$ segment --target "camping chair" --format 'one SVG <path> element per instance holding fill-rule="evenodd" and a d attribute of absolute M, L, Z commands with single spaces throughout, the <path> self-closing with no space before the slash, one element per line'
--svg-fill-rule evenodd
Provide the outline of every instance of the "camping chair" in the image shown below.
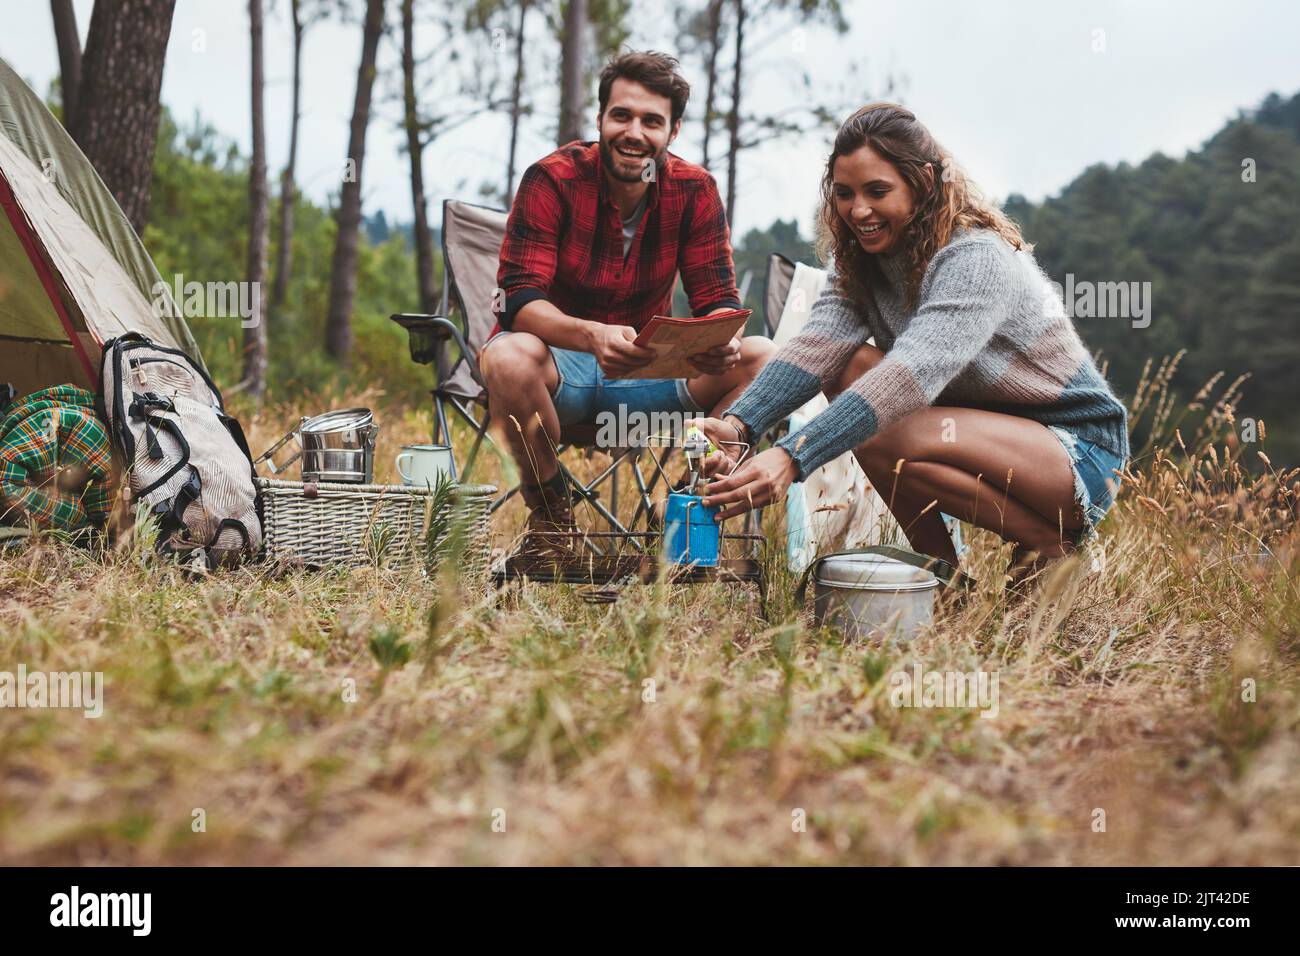
<path fill-rule="evenodd" d="M 485 438 L 496 443 L 489 432 L 490 416 L 487 410 L 487 389 L 476 358 L 497 321 L 491 306 L 497 293 L 497 266 L 508 215 L 504 211 L 455 200 L 443 202 L 442 246 L 445 274 L 438 315 L 396 314 L 390 318 L 407 330 L 412 360 L 435 367 L 433 443 L 452 446 L 447 409 L 464 421 L 476 435 L 461 474 L 452 450 L 452 476 L 466 481 L 475 464 Z M 640 448 L 613 448 L 613 462 L 589 482 L 581 482 L 561 460 L 559 467 L 578 505 L 585 501 L 611 529 L 604 539 L 625 540 L 639 551 L 645 549 L 642 541 L 630 533 L 644 514 L 648 524 L 654 514 L 651 495 L 673 449 L 664 447 L 648 480 L 640 465 Z M 617 517 L 617 470 L 625 463 L 637 488 L 637 507 L 627 525 Z M 595 426 L 563 428 L 557 454 L 570 447 L 595 447 Z M 520 490 L 517 485 L 501 494 L 490 507 L 493 512 Z M 583 541 L 594 554 L 603 555 L 606 550 L 589 535 Z M 601 501 L 601 486 L 610 483 L 610 506 Z M 460 326 L 449 317 L 453 306 L 462 319 Z M 453 341 L 459 353 L 453 357 L 448 350 Z"/>
<path fill-rule="evenodd" d="M 778 253 L 774 253 L 769 256 L 763 294 L 764 319 L 768 337 L 773 339 L 777 331 L 795 272 L 796 264 L 788 258 Z"/>

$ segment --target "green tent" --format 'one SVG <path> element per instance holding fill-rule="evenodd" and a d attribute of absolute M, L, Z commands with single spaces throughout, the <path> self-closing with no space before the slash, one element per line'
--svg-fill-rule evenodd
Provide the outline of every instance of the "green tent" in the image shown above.
<path fill-rule="evenodd" d="M 20 395 L 54 384 L 71 383 L 96 390 L 102 342 L 127 331 L 139 331 L 160 344 L 182 349 L 201 364 L 199 350 L 166 286 L 133 229 L 98 174 L 56 118 L 5 61 L 0 58 L 0 383 L 9 382 Z"/>

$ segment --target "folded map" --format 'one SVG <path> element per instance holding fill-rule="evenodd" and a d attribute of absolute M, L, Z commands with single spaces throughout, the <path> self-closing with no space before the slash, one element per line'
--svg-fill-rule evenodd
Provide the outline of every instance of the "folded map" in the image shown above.
<path fill-rule="evenodd" d="M 656 316 L 637 334 L 636 344 L 653 349 L 658 356 L 645 366 L 621 377 L 630 379 L 666 379 L 689 378 L 702 374 L 700 369 L 691 364 L 689 357 L 730 342 L 744 326 L 753 310 L 732 310 L 698 318 L 685 318 Z"/>

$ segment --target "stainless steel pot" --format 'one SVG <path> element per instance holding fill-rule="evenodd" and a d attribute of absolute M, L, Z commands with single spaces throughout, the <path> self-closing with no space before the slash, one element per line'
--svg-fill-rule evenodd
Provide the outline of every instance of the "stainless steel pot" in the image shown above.
<path fill-rule="evenodd" d="M 908 641 L 933 620 L 934 595 L 939 581 L 932 572 L 880 554 L 845 553 L 829 555 L 819 560 L 812 570 L 814 577 L 814 615 L 816 623 L 839 626 L 849 640 L 890 637 Z"/>
<path fill-rule="evenodd" d="M 300 430 L 302 449 L 302 480 L 372 483 L 374 451 L 378 428 L 369 409 L 354 408 L 326 413 L 303 421 Z"/>
<path fill-rule="evenodd" d="M 258 459 L 259 463 L 266 460 L 272 474 L 280 474 L 289 465 L 301 458 L 301 477 L 304 482 L 318 481 L 368 484 L 372 482 L 375 443 L 379 427 L 374 421 L 371 410 L 363 407 L 333 411 L 310 418 L 302 418 L 299 428 L 284 437 Z M 297 440 L 299 451 L 282 463 L 276 464 L 271 456 L 291 439 Z"/>

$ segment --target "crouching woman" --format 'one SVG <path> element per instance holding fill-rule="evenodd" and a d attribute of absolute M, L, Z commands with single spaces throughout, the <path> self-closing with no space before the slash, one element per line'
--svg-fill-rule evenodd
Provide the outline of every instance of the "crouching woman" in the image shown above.
<path fill-rule="evenodd" d="M 721 418 L 702 423 L 714 441 L 752 441 L 820 391 L 831 401 L 823 413 L 711 485 L 705 504 L 722 506 L 722 519 L 781 499 L 790 485 L 850 448 L 915 549 L 958 565 L 941 511 L 994 532 L 1017 545 L 1013 560 L 1021 574 L 1069 552 L 1086 539 L 1111 504 L 1129 453 L 1126 411 L 1100 373 L 1015 224 L 964 180 L 924 126 L 906 108 L 873 103 L 857 111 L 840 128 L 824 172 L 819 228 L 820 251 L 833 265 L 806 327 L 779 351 Z"/>

